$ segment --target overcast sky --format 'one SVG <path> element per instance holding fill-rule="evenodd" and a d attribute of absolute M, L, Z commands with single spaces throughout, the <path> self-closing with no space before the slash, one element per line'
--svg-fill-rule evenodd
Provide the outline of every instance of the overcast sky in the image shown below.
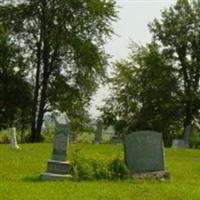
<path fill-rule="evenodd" d="M 160 18 L 161 14 L 161 10 L 162 10 L 174 4 L 175 4 L 176 0 L 116 0 L 118 8 L 119 14 L 118 12 L 119 19 L 117 23 L 113 24 L 114 29 L 115 33 L 120 36 L 114 36 L 108 43 L 105 47 L 107 53 L 112 54 L 112 60 L 117 60 L 128 57 L 129 52 L 128 47 L 131 41 L 139 43 L 144 44 L 151 41 L 151 35 L 148 29 L 148 23 L 153 21 L 154 18 Z M 108 89 L 104 87 L 105 88 L 100 88 L 95 96 L 91 107 L 90 112 L 93 117 L 98 117 L 99 113 L 96 109 L 96 105 L 103 105 L 102 100 L 109 95 Z"/>

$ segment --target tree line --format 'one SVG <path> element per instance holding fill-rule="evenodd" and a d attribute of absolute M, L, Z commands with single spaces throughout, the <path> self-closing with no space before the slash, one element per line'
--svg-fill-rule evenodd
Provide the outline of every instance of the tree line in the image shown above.
<path fill-rule="evenodd" d="M 33 0 L 13 1 L 5 0 L 0 5 L 0 26 L 1 58 L 0 75 L 2 75 L 0 89 L 0 105 L 1 109 L 0 118 L 0 127 L 6 127 L 16 123 L 27 124 L 31 125 L 31 134 L 30 141 L 35 142 L 40 141 L 41 137 L 41 131 L 44 114 L 56 109 L 66 113 L 73 119 L 84 119 L 87 115 L 86 109 L 89 104 L 91 96 L 97 88 L 99 82 L 104 78 L 106 73 L 107 55 L 103 49 L 106 39 L 111 36 L 113 32 L 111 24 L 116 18 L 115 2 L 113 0 L 105 1 L 99 0 L 95 1 L 87 0 Z"/>
<path fill-rule="evenodd" d="M 132 43 L 130 49 L 131 53 L 127 59 L 116 62 L 114 66 L 115 70 L 112 76 L 109 80 L 111 91 L 111 96 L 105 100 L 105 106 L 99 109 L 103 111 L 102 117 L 108 125 L 112 124 L 115 128 L 116 134 L 128 131 L 146 129 L 155 130 L 163 132 L 165 144 L 169 146 L 173 137 L 182 137 L 185 131 L 192 132 L 192 128 L 199 128 L 200 106 L 200 23 L 200 1 L 196 1 L 178 0 L 175 5 L 161 12 L 161 20 L 156 19 L 148 25 L 152 35 L 152 41 L 145 46 L 139 45 Z"/>
<path fill-rule="evenodd" d="M 200 1 L 177 0 L 176 4 L 162 11 L 160 20 L 156 19 L 149 25 L 149 29 L 152 34 L 152 41 L 146 45 L 138 45 L 133 42 L 130 46 L 130 56 L 126 59 L 117 61 L 112 65 L 113 73 L 109 77 L 106 71 L 108 64 L 108 56 L 103 49 L 105 42 L 113 35 L 112 23 L 117 20 L 117 12 L 115 0 L 98 0 L 94 1 L 88 0 L 34 0 L 12 1 L 6 0 L 0 4 L 0 128 L 5 128 L 15 125 L 19 126 L 22 131 L 31 126 L 31 134 L 30 141 L 35 142 L 40 141 L 44 114 L 56 109 L 67 113 L 77 127 L 88 118 L 88 110 L 90 99 L 102 81 L 110 86 L 111 94 L 105 101 L 105 106 L 99 108 L 102 112 L 102 117 L 106 125 L 113 125 L 117 135 L 134 130 L 148 129 L 163 132 L 165 144 L 169 145 L 174 135 L 182 136 L 187 129 L 192 133 L 192 128 L 198 128 L 200 109 L 200 9 Z"/>

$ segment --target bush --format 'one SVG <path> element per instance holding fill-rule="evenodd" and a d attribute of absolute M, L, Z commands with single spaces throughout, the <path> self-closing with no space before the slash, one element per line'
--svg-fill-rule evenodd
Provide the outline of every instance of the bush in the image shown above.
<path fill-rule="evenodd" d="M 41 135 L 43 143 L 44 142 L 48 142 L 48 143 L 53 141 L 54 135 L 54 129 L 46 128 L 48 129 L 45 129 L 43 130 Z"/>
<path fill-rule="evenodd" d="M 191 147 L 194 148 L 200 148 L 200 135 L 197 131 L 195 131 L 193 132 L 192 133 L 190 136 L 189 141 Z"/>
<path fill-rule="evenodd" d="M 128 170 L 123 160 L 117 158 L 113 160 L 109 160 L 103 159 L 99 160 L 93 159 L 88 159 L 84 157 L 80 157 L 79 150 L 75 150 L 75 152 L 73 152 L 73 157 L 71 162 L 72 166 L 72 173 L 76 180 L 92 180 L 111 179 L 121 179 L 126 177 L 124 176 L 128 174 Z"/>
<path fill-rule="evenodd" d="M 111 172 L 112 177 L 115 178 L 124 178 L 126 174 L 127 175 L 128 174 L 128 170 L 126 165 L 125 165 L 124 161 L 118 158 L 115 159 L 111 162 L 109 167 Z"/>

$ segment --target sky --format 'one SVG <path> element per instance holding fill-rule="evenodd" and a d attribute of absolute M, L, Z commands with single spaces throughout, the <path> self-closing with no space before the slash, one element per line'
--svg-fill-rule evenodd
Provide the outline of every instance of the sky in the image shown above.
<path fill-rule="evenodd" d="M 154 18 L 160 19 L 162 10 L 171 6 L 175 4 L 176 0 L 116 0 L 119 20 L 113 24 L 114 31 L 116 35 L 111 38 L 105 46 L 105 51 L 113 57 L 110 60 L 110 62 L 122 59 L 127 58 L 129 51 L 129 44 L 133 41 L 140 44 L 145 44 L 151 41 L 151 35 L 148 28 L 148 24 L 153 21 Z M 99 106 L 103 105 L 103 99 L 109 96 L 109 92 L 108 88 L 104 86 L 99 89 L 96 94 L 93 98 L 92 103 L 90 110 L 91 117 L 97 118 L 100 114 L 96 108 L 97 104 Z"/>

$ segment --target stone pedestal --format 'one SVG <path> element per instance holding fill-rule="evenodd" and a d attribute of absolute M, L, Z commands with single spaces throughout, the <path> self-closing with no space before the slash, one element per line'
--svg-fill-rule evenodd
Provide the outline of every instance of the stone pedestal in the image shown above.
<path fill-rule="evenodd" d="M 67 151 L 69 132 L 69 121 L 65 114 L 61 114 L 56 116 L 55 115 L 54 121 L 55 119 L 55 133 L 53 146 L 53 150 L 51 158 L 52 159 L 48 161 L 47 169 L 46 172 L 41 175 L 41 179 L 44 180 L 49 180 L 62 179 L 69 178 L 71 177 L 70 172 L 70 167 L 69 162 L 66 161 L 67 157 Z"/>
<path fill-rule="evenodd" d="M 140 173 L 136 173 L 132 175 L 129 175 L 129 177 L 133 177 L 135 179 L 145 179 L 154 178 L 158 180 L 165 180 L 170 179 L 170 173 L 166 171 L 157 171 L 155 172 Z"/>
<path fill-rule="evenodd" d="M 10 143 L 11 147 L 15 149 L 19 149 L 19 147 L 17 143 L 16 134 L 16 129 L 17 128 L 13 127 L 11 129 L 11 136 Z"/>
<path fill-rule="evenodd" d="M 62 179 L 69 178 L 73 177 L 69 174 L 70 172 L 70 166 L 69 162 L 64 161 L 50 160 L 49 159 L 47 167 L 47 171 L 46 172 L 42 174 L 41 178 L 43 179 L 41 180 L 49 180 Z"/>
<path fill-rule="evenodd" d="M 44 173 L 43 173 L 41 177 L 43 181 L 44 180 L 60 180 L 72 178 L 73 177 L 69 174 L 64 175 L 66 174 L 57 174 L 46 172 Z"/>

